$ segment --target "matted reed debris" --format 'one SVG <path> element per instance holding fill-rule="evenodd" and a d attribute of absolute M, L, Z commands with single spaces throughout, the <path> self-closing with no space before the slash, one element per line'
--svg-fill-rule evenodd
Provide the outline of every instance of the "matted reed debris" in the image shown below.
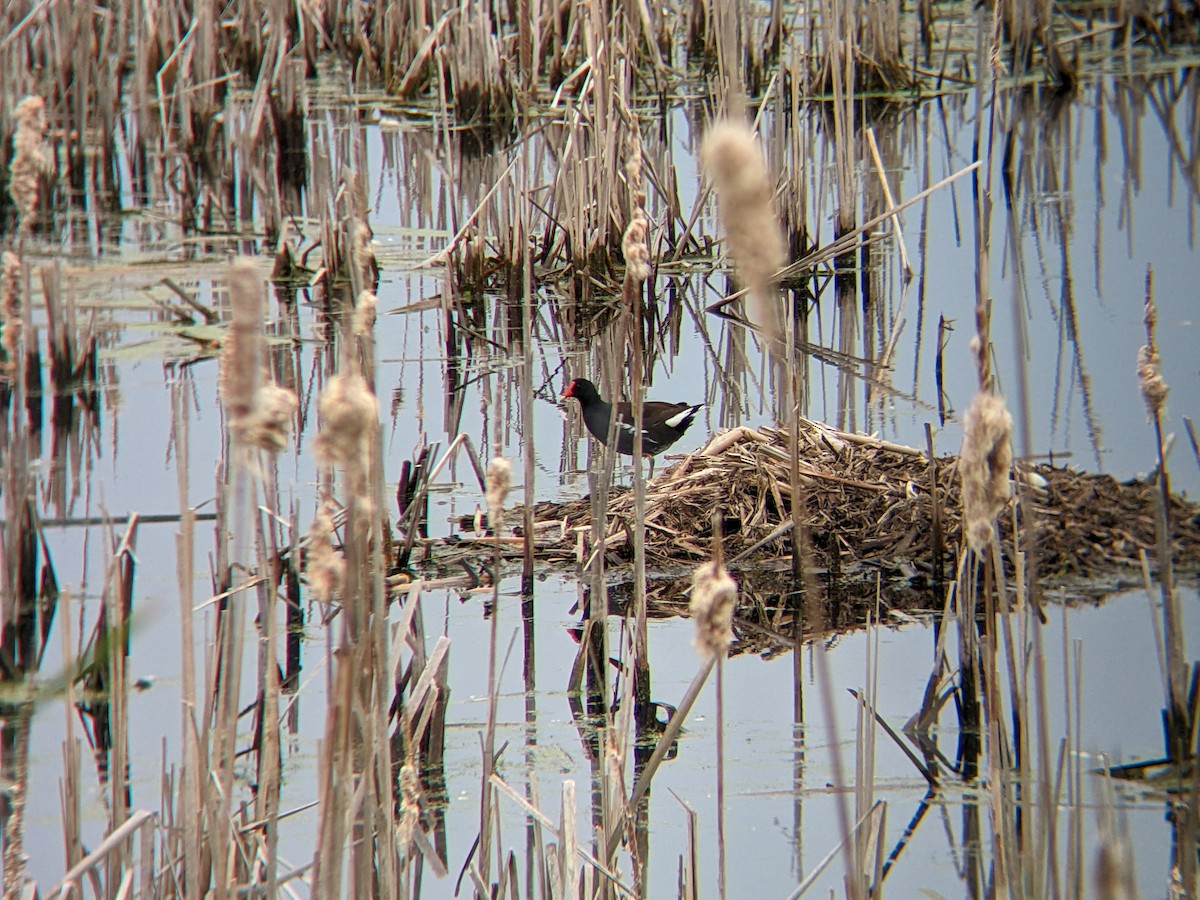
<path fill-rule="evenodd" d="M 942 456 L 936 462 L 936 493 L 930 489 L 931 467 L 925 452 L 861 435 L 840 432 L 816 422 L 800 420 L 801 483 L 807 490 L 808 526 L 816 565 L 822 570 L 837 569 L 847 579 L 889 568 L 917 575 L 933 572 L 933 504 L 940 505 L 943 562 L 949 574 L 962 542 L 958 457 Z M 647 565 L 667 570 L 708 558 L 712 510 L 722 510 L 726 557 L 731 568 L 760 567 L 791 552 L 784 523 L 791 522 L 787 433 L 771 428 L 739 428 L 714 438 L 709 446 L 686 457 L 647 484 L 645 529 Z M 1092 577 L 1139 565 L 1139 552 L 1155 548 L 1154 484 L 1140 481 L 1121 483 L 1109 476 L 1047 465 L 1018 464 L 1019 489 L 1000 516 L 1002 542 L 1012 548 L 1012 525 L 1025 529 L 1028 518 L 1020 504 L 1031 503 L 1035 513 L 1039 572 L 1056 580 Z M 535 507 L 539 549 L 549 558 L 552 550 L 592 553 L 583 543 L 590 531 L 590 504 L 586 498 L 566 503 L 541 503 Z M 1194 568 L 1200 561 L 1200 508 L 1177 495 L 1171 500 L 1172 550 L 1177 565 Z M 606 549 L 612 562 L 631 557 L 633 492 L 615 490 L 610 499 Z"/>

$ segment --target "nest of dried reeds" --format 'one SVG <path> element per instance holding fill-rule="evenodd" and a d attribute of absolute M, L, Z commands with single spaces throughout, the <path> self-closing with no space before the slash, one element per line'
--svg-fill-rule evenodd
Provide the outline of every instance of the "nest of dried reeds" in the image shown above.
<path fill-rule="evenodd" d="M 813 562 L 822 572 L 834 567 L 847 577 L 885 567 L 916 575 L 934 572 L 934 505 L 941 523 L 940 553 L 945 570 L 951 573 L 962 541 L 960 483 L 957 456 L 939 457 L 933 466 L 924 452 L 802 420 L 799 427 L 801 476 Z M 708 559 L 712 510 L 722 510 L 726 556 L 732 568 L 750 569 L 790 558 L 791 539 L 784 530 L 791 517 L 788 437 L 782 430 L 741 428 L 715 438 L 707 447 L 684 458 L 646 486 L 646 565 L 666 568 Z M 1036 535 L 1038 567 L 1042 577 L 1064 579 L 1102 575 L 1122 567 L 1140 565 L 1140 552 L 1155 549 L 1155 486 L 1147 481 L 1118 482 L 1111 477 L 1051 466 L 1019 464 L 1014 470 L 1022 482 L 1000 517 L 1000 537 L 1011 547 L 1013 526 Z M 1195 566 L 1200 559 L 1200 508 L 1181 498 L 1171 498 L 1172 550 L 1178 566 Z M 632 494 L 615 490 L 610 499 L 606 550 L 614 563 L 631 556 Z M 536 509 L 537 522 L 564 521 L 563 542 L 590 533 L 590 508 L 587 498 L 563 504 L 542 503 Z"/>

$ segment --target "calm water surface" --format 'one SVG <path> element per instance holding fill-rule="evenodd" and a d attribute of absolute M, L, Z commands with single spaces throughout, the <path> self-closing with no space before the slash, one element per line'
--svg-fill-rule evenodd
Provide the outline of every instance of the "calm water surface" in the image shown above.
<path fill-rule="evenodd" d="M 1137 90 L 1105 79 L 1022 142 L 1028 156 L 1008 220 L 997 170 L 990 264 L 994 351 L 1002 384 L 1019 418 L 1018 370 L 1028 373 L 1028 447 L 1084 468 L 1130 477 L 1154 466 L 1154 445 L 1134 376 L 1147 268 L 1152 266 L 1172 430 L 1182 431 L 1181 415 L 1200 416 L 1193 234 L 1196 184 L 1173 148 L 1174 108 L 1162 122 L 1151 109 L 1124 120 L 1113 112 Z M 804 651 L 806 723 L 800 743 L 792 722 L 792 660 L 738 656 L 726 666 L 727 834 L 731 885 L 754 884 L 767 894 L 786 896 L 837 841 L 832 753 L 853 772 L 855 704 L 846 689 L 864 686 L 870 645 L 878 642 L 878 712 L 897 728 L 918 709 L 932 657 L 932 628 L 922 622 L 847 635 Z M 975 256 L 969 180 L 960 181 L 905 214 L 903 229 L 918 277 L 904 287 L 893 242 L 883 244 L 869 314 L 824 297 L 809 321 L 808 340 L 874 359 L 894 340 L 886 392 L 831 365 L 809 363 L 809 416 L 920 447 L 931 422 L 940 452 L 956 451 L 961 437 L 951 411 L 966 409 L 976 386 L 967 344 L 973 330 Z M 448 229 L 409 198 L 426 159 L 405 126 L 400 134 L 364 127 L 381 275 L 377 378 L 391 479 L 424 437 L 445 443 L 461 428 L 488 454 L 537 455 L 537 498 L 574 497 L 586 490 L 586 477 L 561 461 L 587 459 L 578 431 L 553 403 L 538 400 L 532 424 L 519 421 L 516 393 L 496 389 L 489 405 L 478 384 L 467 388 L 460 422 L 446 419 L 443 321 L 439 311 L 386 315 L 441 290 L 435 270 L 410 271 Z M 154 328 L 153 318 L 129 314 L 110 353 L 112 393 L 89 474 L 78 479 L 72 515 L 176 512 L 178 451 L 170 442 L 170 382 L 185 376 L 191 397 L 190 504 L 211 500 L 222 437 L 214 361 L 181 372 L 127 350 Z M 500 614 L 501 647 L 516 638 L 501 684 L 499 742 L 509 741 L 499 772 L 522 793 L 532 764 L 543 808 L 555 815 L 563 778 L 578 784 L 581 834 L 586 833 L 591 767 L 564 690 L 577 647 L 569 634 L 578 585 L 570 572 L 541 581 L 536 598 L 536 721 L 526 724 L 518 599 L 506 594 Z M 1051 685 L 1062 685 L 1064 628 L 1083 654 L 1082 747 L 1124 762 L 1161 754 L 1161 689 L 1145 596 L 1130 591 L 1103 604 L 1053 611 L 1045 635 Z M 676 449 L 691 451 L 722 425 L 771 422 L 777 399 L 756 348 L 732 325 L 702 312 L 727 287 L 724 277 L 662 275 L 655 287 L 665 304 L 671 277 L 682 309 L 678 352 L 661 355 L 650 397 L 709 402 L 709 410 Z M 133 807 L 159 808 L 159 770 L 177 758 L 179 735 L 179 636 L 174 525 L 147 525 L 140 529 L 131 674 L 157 678 L 152 688 L 131 698 Z M 480 735 L 485 719 L 487 623 L 480 596 L 437 591 L 423 596 L 427 633 L 451 636 L 447 833 L 449 866 L 456 874 L 478 829 Z M 700 812 L 702 893 L 715 894 L 715 705 L 711 683 L 689 718 L 677 755 L 657 775 L 650 812 L 650 896 L 673 895 L 686 822 L 681 800 Z M 40 705 L 33 723 L 26 849 L 32 874 L 47 889 L 63 870 L 58 792 L 66 712 L 60 702 Z M 973 124 L 968 114 L 948 112 L 944 123 L 929 104 L 902 116 L 890 138 L 893 191 L 905 197 L 968 164 Z M 925 819 L 886 884 L 899 897 L 927 888 L 949 897 L 961 893 L 962 796 L 948 790 Z M 283 809 L 311 803 L 324 707 L 324 639 L 314 630 L 285 759 Z M 105 557 L 101 528 L 50 528 L 47 537 L 59 579 L 76 597 L 74 633 L 94 622 Z M 654 699 L 677 703 L 698 666 L 688 621 L 666 620 L 650 624 Z M 1143 892 L 1160 896 L 1167 867 L 1163 803 L 1122 792 Z M 888 801 L 887 838 L 890 850 L 924 794 L 924 781 L 882 733 L 878 739 L 876 795 Z M 304 528 L 315 496 L 310 432 L 278 462 L 284 503 L 297 502 Z M 439 535 L 480 500 L 467 466 L 458 464 L 442 480 L 456 488 L 434 496 L 430 530 Z M 586 369 L 588 348 L 541 341 L 536 360 L 555 396 L 563 388 L 562 360 Z M 285 857 L 298 866 L 310 858 L 317 813 L 310 809 L 284 820 Z M 667 122 L 682 185 L 695 186 L 690 117 L 680 110 Z M 940 422 L 934 371 L 938 317 L 953 321 L 945 353 L 947 421 Z M 87 833 L 96 841 L 103 829 L 102 790 L 85 760 Z M 1183 440 L 1171 458 L 1176 489 L 1200 491 L 1200 473 Z M 519 812 L 503 800 L 506 845 L 521 853 L 526 835 Z M 1189 653 L 1200 645 L 1200 623 L 1193 581 L 1185 598 Z M 832 200 L 824 193 L 811 212 L 813 227 L 828 239 Z M 157 279 L 133 272 L 114 280 L 119 300 Z M 816 887 L 839 890 L 842 868 L 836 863 Z M 198 560 L 211 550 L 211 525 L 200 523 Z M 42 672 L 57 672 L 62 658 L 53 639 Z M 452 883 L 426 880 L 427 896 L 450 896 Z M 300 344 L 300 371 L 310 373 L 314 344 Z M 825 727 L 826 696 L 836 704 L 837 731 Z M 302 338 L 313 337 L 313 312 L 301 310 Z M 199 575 L 196 597 L 212 594 L 209 578 Z M 504 425 L 501 446 L 491 439 L 497 416 Z M 200 612 L 196 625 L 211 630 L 212 612 Z M 727 363 L 737 345 L 747 353 L 737 366 Z M 829 176 L 817 157 L 809 177 Z M 943 751 L 952 754 L 954 734 L 943 734 Z"/>

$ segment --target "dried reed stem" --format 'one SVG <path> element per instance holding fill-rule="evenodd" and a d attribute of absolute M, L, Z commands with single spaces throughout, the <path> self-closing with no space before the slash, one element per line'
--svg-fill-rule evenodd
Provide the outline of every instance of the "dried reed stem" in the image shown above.
<path fill-rule="evenodd" d="M 0 328 L 0 347 L 4 352 L 3 373 L 10 378 L 14 376 L 19 356 L 18 350 L 23 324 L 21 305 L 21 287 L 20 276 L 22 269 L 22 261 L 14 252 L 6 251 L 0 261 L 0 320 L 3 324 Z"/>

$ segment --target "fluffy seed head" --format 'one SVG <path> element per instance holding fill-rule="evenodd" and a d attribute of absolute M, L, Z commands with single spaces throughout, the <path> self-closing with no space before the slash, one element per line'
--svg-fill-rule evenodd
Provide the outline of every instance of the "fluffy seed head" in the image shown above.
<path fill-rule="evenodd" d="M 293 417 L 298 406 L 298 401 L 295 393 L 272 382 L 265 382 L 256 390 L 251 411 L 230 425 L 236 438 L 245 444 L 269 452 L 278 453 L 286 447 Z"/>
<path fill-rule="evenodd" d="M 1155 331 L 1157 320 L 1157 312 L 1152 293 L 1152 271 L 1148 270 L 1146 277 L 1146 298 L 1144 308 L 1144 321 L 1147 343 L 1138 349 L 1137 372 L 1140 389 L 1149 414 L 1152 419 L 1163 415 L 1165 402 L 1169 389 L 1161 374 L 1160 359 L 1155 340 Z"/>
<path fill-rule="evenodd" d="M 738 592 L 737 585 L 723 565 L 711 561 L 702 564 L 695 569 L 689 611 L 697 626 L 694 645 L 704 658 L 722 657 L 727 653 L 732 641 L 732 616 L 737 604 Z"/>
<path fill-rule="evenodd" d="M 701 151 L 701 160 L 705 172 L 712 181 L 717 194 L 720 213 L 737 276 L 751 297 L 747 310 L 753 324 L 761 329 L 775 342 L 782 338 L 782 323 L 774 288 L 775 276 L 786 260 L 786 244 L 772 204 L 773 188 L 762 153 L 750 128 L 743 123 L 724 121 L 714 125 L 704 139 Z"/>
<path fill-rule="evenodd" d="M 504 503 L 511 486 L 511 465 L 508 459 L 498 456 L 490 461 L 486 474 L 486 499 L 488 507 L 489 522 L 494 532 L 498 534 L 502 528 L 505 515 Z"/>
<path fill-rule="evenodd" d="M 356 337 L 366 337 L 370 335 L 376 321 L 376 313 L 378 300 L 376 294 L 368 290 L 362 290 L 358 296 L 353 316 L 352 331 Z"/>
<path fill-rule="evenodd" d="M 1159 416 L 1163 413 L 1169 389 L 1160 372 L 1160 357 L 1155 348 L 1150 345 L 1144 345 L 1139 348 L 1136 369 L 1141 392 L 1149 414 L 1153 418 Z"/>
<path fill-rule="evenodd" d="M 40 177 L 50 173 L 52 165 L 48 148 L 44 139 L 47 126 L 44 100 L 36 96 L 27 96 L 17 105 L 14 114 L 18 125 L 13 140 L 14 154 L 9 166 L 10 181 L 9 192 L 19 213 L 21 226 L 26 228 L 30 224 L 37 207 Z"/>
<path fill-rule="evenodd" d="M 309 528 L 309 539 L 305 557 L 305 576 L 313 596 L 318 602 L 327 604 L 333 601 L 341 590 L 344 580 L 346 563 L 343 557 L 336 552 L 333 546 L 334 527 L 332 503 L 326 498 Z"/>
<path fill-rule="evenodd" d="M 375 275 L 377 268 L 376 258 L 372 246 L 372 232 L 366 221 L 360 218 L 355 218 L 350 225 L 351 260 L 359 279 L 357 286 L 364 290 L 374 287 Z"/>
<path fill-rule="evenodd" d="M 975 396 L 964 418 L 964 435 L 959 464 L 959 474 L 962 484 L 962 521 L 969 548 L 978 551 L 988 546 L 994 538 L 994 522 L 1011 495 L 1010 471 L 1012 464 L 1011 434 L 1012 419 L 1001 397 L 980 390 Z"/>
<path fill-rule="evenodd" d="M 360 373 L 336 375 L 322 393 L 319 405 L 322 426 L 315 443 L 315 448 L 319 458 L 325 463 L 343 467 L 351 490 L 359 498 L 366 498 L 371 445 L 378 423 L 377 400 Z"/>
<path fill-rule="evenodd" d="M 651 275 L 650 252 L 648 246 L 649 221 L 640 210 L 624 232 L 622 248 L 626 264 L 626 277 L 639 284 L 644 281 Z"/>

